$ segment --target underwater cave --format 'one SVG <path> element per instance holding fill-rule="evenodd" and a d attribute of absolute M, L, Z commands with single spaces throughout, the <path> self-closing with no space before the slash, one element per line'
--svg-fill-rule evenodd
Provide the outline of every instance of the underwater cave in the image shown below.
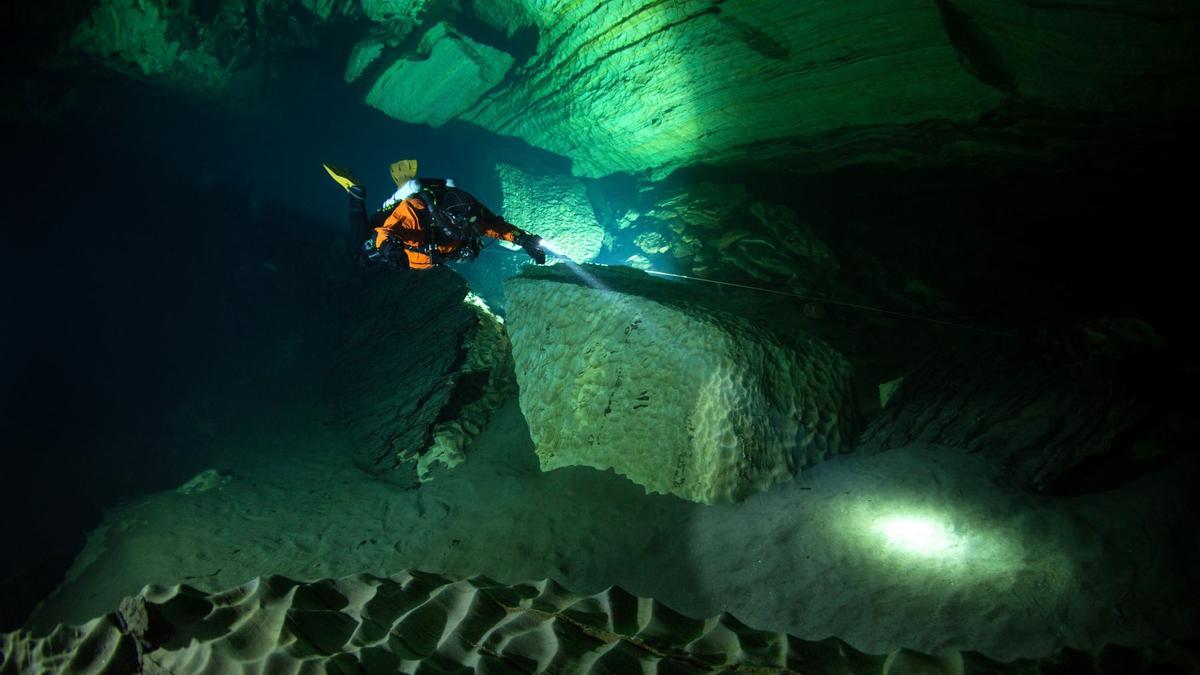
<path fill-rule="evenodd" d="M 7 151 L 2 376 L 4 556 L 0 556 L 0 672 L 955 673 L 1200 673 L 1200 542 L 1191 492 L 1199 478 L 1192 233 L 1200 93 L 1200 8 L 1182 2 L 935 0 L 57 0 L 6 6 L 3 122 Z"/>

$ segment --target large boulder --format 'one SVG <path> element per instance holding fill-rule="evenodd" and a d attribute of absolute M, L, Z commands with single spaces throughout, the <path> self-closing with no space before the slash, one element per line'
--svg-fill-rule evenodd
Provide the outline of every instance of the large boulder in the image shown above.
<path fill-rule="evenodd" d="M 366 103 L 397 119 L 411 123 L 422 123 L 437 127 L 462 114 L 476 103 L 482 95 L 500 82 L 512 65 L 513 58 L 500 50 L 481 44 L 455 31 L 447 23 L 440 23 L 432 28 L 422 37 L 415 53 L 394 62 L 374 81 L 366 96 Z"/>
<path fill-rule="evenodd" d="M 799 470 L 847 448 L 856 418 L 849 363 L 828 345 L 795 332 L 776 335 L 736 315 L 709 296 L 689 292 L 633 269 L 558 266 L 530 269 L 507 282 L 509 325 L 522 406 L 543 470 L 575 465 L 614 470 L 653 492 L 669 493 L 704 504 L 737 499 L 793 477 Z"/>
<path fill-rule="evenodd" d="M 592 261 L 600 252 L 606 232 L 597 219 L 585 185 L 578 179 L 568 175 L 530 171 L 505 163 L 497 163 L 496 170 L 503 194 L 502 212 L 507 219 L 553 242 L 556 248 L 578 262 Z"/>

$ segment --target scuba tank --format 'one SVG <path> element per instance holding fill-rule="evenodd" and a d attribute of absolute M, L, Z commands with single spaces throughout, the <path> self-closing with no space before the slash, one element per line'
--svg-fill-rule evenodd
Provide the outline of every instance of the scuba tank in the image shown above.
<path fill-rule="evenodd" d="M 423 180 L 421 189 L 412 196 L 421 200 L 426 205 L 421 224 L 430 237 L 423 252 L 430 256 L 437 263 L 474 260 L 483 248 L 479 226 L 483 213 L 483 207 L 474 197 L 464 190 L 435 183 L 427 184 Z M 436 250 L 438 245 L 456 241 L 461 242 L 461 247 L 446 255 Z"/>

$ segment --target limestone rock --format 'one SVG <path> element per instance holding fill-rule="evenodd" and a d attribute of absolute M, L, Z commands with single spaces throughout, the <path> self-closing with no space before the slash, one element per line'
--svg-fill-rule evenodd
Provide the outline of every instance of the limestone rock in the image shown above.
<path fill-rule="evenodd" d="M 640 249 L 646 253 L 651 254 L 657 254 L 669 252 L 671 248 L 669 241 L 659 232 L 651 231 L 640 234 L 634 238 L 634 244 Z"/>
<path fill-rule="evenodd" d="M 353 47 L 345 69 L 344 80 L 351 84 L 360 78 L 369 67 L 381 57 L 387 47 L 386 41 L 377 36 L 372 35 L 361 40 Z"/>
<path fill-rule="evenodd" d="M 797 334 L 775 335 L 725 311 L 711 296 L 688 291 L 629 268 L 585 266 L 586 284 L 564 266 L 530 270 L 508 282 L 509 322 L 521 402 L 543 470 L 572 465 L 611 468 L 653 492 L 669 493 L 704 504 L 739 498 L 789 479 L 800 470 L 846 448 L 856 421 L 849 363 L 825 343 Z"/>
<path fill-rule="evenodd" d="M 626 265 L 637 269 L 646 270 L 650 269 L 652 265 L 651 261 L 644 256 L 635 254 L 630 256 L 625 262 Z"/>
<path fill-rule="evenodd" d="M 756 202 L 749 207 L 749 212 L 755 217 L 770 236 L 771 240 L 797 258 L 804 269 L 831 272 L 837 271 L 840 267 L 838 260 L 832 249 L 817 237 L 810 226 L 801 222 L 799 216 L 792 210 L 784 206 L 762 202 Z"/>
<path fill-rule="evenodd" d="M 94 0 L 90 14 L 72 29 L 68 45 L 70 50 L 84 53 L 113 69 L 132 76 L 230 103 L 261 97 L 262 86 L 272 68 L 271 54 L 317 44 L 320 25 L 335 18 L 358 15 L 358 0 L 306 0 L 297 3 L 286 0 L 214 0 L 203 2 L 174 2 L 170 0 Z"/>
<path fill-rule="evenodd" d="M 463 363 L 458 373 L 455 395 L 441 413 L 432 431 L 432 445 L 427 449 L 420 448 L 401 451 L 399 458 L 403 461 L 416 461 L 418 478 L 423 481 L 429 479 L 432 465 L 438 463 L 452 469 L 465 459 L 464 448 L 486 425 L 495 409 L 514 392 L 516 386 L 512 363 L 511 348 L 502 319 L 494 314 L 479 296 L 469 294 L 463 303 L 478 316 L 478 324 L 468 336 L 463 347 Z"/>
<path fill-rule="evenodd" d="M 1113 10 L 1110 3 L 1093 0 L 1065 5 L 1046 3 L 1030 8 L 985 0 L 851 0 L 833 3 L 767 1 L 711 3 L 703 0 L 664 3 L 612 2 L 598 9 L 586 3 L 518 1 L 485 17 L 509 33 L 531 25 L 541 34 L 537 53 L 510 81 L 463 117 L 471 122 L 575 159 L 575 172 L 583 176 L 646 172 L 660 178 L 681 166 L 747 163 L 786 157 L 789 168 L 813 169 L 864 161 L 930 163 L 982 155 L 1024 161 L 1055 156 L 1077 145 L 1103 147 L 1086 133 L 1091 122 L 1114 112 L 1129 113 L 1152 128 L 1159 110 L 1182 120 L 1197 100 L 1197 24 L 1183 5 Z M 1030 136 L 1053 137 L 1060 143 L 1029 144 Z"/>
<path fill-rule="evenodd" d="M 803 293 L 816 291 L 825 292 L 835 280 L 840 264 L 835 253 L 795 211 L 779 204 L 750 200 L 744 185 L 706 182 L 682 187 L 652 187 L 644 197 L 652 204 L 618 236 L 631 238 L 631 243 L 643 252 L 651 254 L 670 253 L 683 269 L 702 276 L 761 282 L 768 286 Z"/>
<path fill-rule="evenodd" d="M 178 32 L 174 28 L 180 22 L 168 4 L 160 0 L 103 0 L 95 8 L 90 17 L 77 27 L 70 39 L 70 46 L 105 60 L 119 69 L 134 75 L 163 80 L 188 89 L 210 93 L 221 93 L 228 87 L 230 76 L 216 57 L 199 46 L 192 48 L 167 37 Z"/>
<path fill-rule="evenodd" d="M 322 21 L 326 21 L 336 16 L 355 16 L 360 9 L 359 0 L 301 0 L 300 4 Z"/>
<path fill-rule="evenodd" d="M 1111 454 L 1123 437 L 1144 425 L 1156 407 L 1161 388 L 1167 383 L 1159 340 L 1145 323 L 1134 320 L 1100 322 L 1063 329 L 1038 342 L 1001 337 L 999 343 L 989 340 L 938 356 L 902 379 L 886 399 L 884 411 L 872 421 L 860 440 L 861 447 L 882 450 L 900 447 L 912 442 L 926 442 L 977 453 L 989 458 L 1015 485 L 1034 491 L 1072 490 L 1074 486 L 1062 483 L 1072 470 L 1088 460 Z"/>
<path fill-rule="evenodd" d="M 233 480 L 233 476 L 229 471 L 212 469 L 207 469 L 176 489 L 178 493 L 187 495 L 204 493 L 216 489 L 220 489 Z"/>
<path fill-rule="evenodd" d="M 851 0 L 817 3 L 765 0 L 582 3 L 560 0 L 460 3 L 435 0 L 210 0 L 202 3 L 161 0 L 93 0 L 91 14 L 76 27 L 69 46 L 121 72 L 225 98 L 232 88 L 250 93 L 282 50 L 318 44 L 342 18 L 357 19 L 367 38 L 350 59 L 349 80 L 361 76 L 363 64 L 378 58 L 396 59 L 369 85 L 368 103 L 403 121 L 440 125 L 456 118 L 571 159 L 575 175 L 597 177 L 622 172 L 659 179 L 682 167 L 767 165 L 793 171 L 818 171 L 846 165 L 879 162 L 908 166 L 998 162 L 1027 166 L 1030 161 L 1110 155 L 1113 136 L 1161 141 L 1163 128 L 1190 122 L 1200 98 L 1200 27 L 1186 3 L 1158 3 L 1151 8 L 1102 0 L 1024 5 L 984 0 Z M 402 57 L 380 53 L 368 34 L 383 29 L 406 34 L 434 16 L 443 21 Z M 461 34 L 480 35 L 479 22 L 495 27 L 487 45 Z"/>
<path fill-rule="evenodd" d="M 701 162 L 717 164 L 788 152 L 800 143 L 857 128 L 913 124 L 932 119 L 969 123 L 1000 101 L 1000 93 L 964 71 L 935 4 L 911 0 L 855 1 L 834 3 L 740 2 L 716 5 L 700 0 L 672 3 L 607 3 L 602 9 L 566 2 L 521 2 L 524 11 L 511 15 L 535 23 L 541 34 L 538 54 L 513 82 L 466 115 L 467 120 L 573 158 L 577 174 L 591 176 L 648 170 L 661 177 L 675 168 Z"/>
<path fill-rule="evenodd" d="M 483 94 L 499 83 L 511 67 L 514 60 L 510 55 L 461 35 L 444 22 L 436 25 L 423 36 L 415 53 L 397 60 L 378 77 L 366 95 L 366 103 L 401 121 L 437 127 L 458 116 L 475 104 Z"/>
<path fill-rule="evenodd" d="M 742 204 L 746 197 L 746 189 L 744 185 L 736 183 L 721 184 L 711 183 L 701 183 L 697 185 L 679 189 L 666 189 L 656 196 L 656 203 L 645 215 L 664 222 L 674 231 L 678 233 L 690 228 L 705 230 L 719 229 Z"/>
<path fill-rule="evenodd" d="M 483 427 L 495 401 L 505 392 L 508 365 L 504 335 L 497 321 L 474 300 L 468 300 L 465 281 L 453 271 L 441 268 L 418 274 L 375 275 L 366 280 L 371 288 L 358 294 L 347 310 L 356 318 L 338 358 L 331 390 L 339 392 L 336 419 L 351 430 L 359 464 L 374 470 L 389 470 L 408 460 L 417 460 L 421 478 L 435 461 L 453 466 L 460 458 L 461 448 Z"/>
<path fill-rule="evenodd" d="M 599 253 L 603 244 L 605 232 L 597 220 L 585 187 L 582 182 L 572 176 L 530 172 L 509 164 L 497 163 L 496 168 L 503 193 L 502 212 L 505 218 L 522 228 L 533 232 L 550 241 L 573 260 L 580 262 L 593 260 Z"/>
<path fill-rule="evenodd" d="M 426 9 L 431 0 L 360 0 L 363 13 L 370 19 L 377 22 L 386 22 L 400 20 L 413 21 Z"/>

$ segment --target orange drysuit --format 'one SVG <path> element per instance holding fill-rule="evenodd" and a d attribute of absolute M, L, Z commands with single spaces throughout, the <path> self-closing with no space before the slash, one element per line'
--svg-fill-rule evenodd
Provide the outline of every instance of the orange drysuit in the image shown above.
<path fill-rule="evenodd" d="M 425 203 L 417 198 L 410 197 L 400 202 L 386 219 L 381 226 L 374 228 L 376 233 L 375 245 L 378 249 L 388 238 L 403 245 L 408 259 L 409 267 L 413 269 L 427 269 L 435 266 L 429 255 L 407 247 L 421 248 L 429 242 L 429 234 L 423 222 L 430 222 Z M 511 242 L 515 242 L 522 231 L 485 208 L 481 208 L 482 214 L 478 223 L 480 233 L 486 236 Z M 459 250 L 465 243 L 461 240 L 453 240 L 445 242 L 439 240 L 437 251 L 443 255 L 451 254 Z"/>

